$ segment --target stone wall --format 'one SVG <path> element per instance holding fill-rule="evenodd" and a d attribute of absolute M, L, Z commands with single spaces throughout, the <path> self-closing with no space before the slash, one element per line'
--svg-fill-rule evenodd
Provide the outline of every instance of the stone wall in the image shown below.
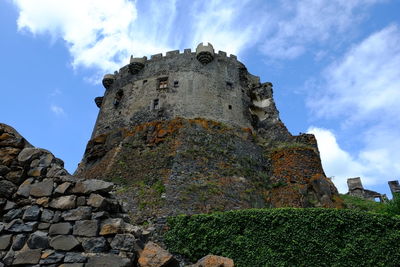
<path fill-rule="evenodd" d="M 270 91 L 269 102 L 262 99 L 255 99 L 255 106 L 252 102 L 251 88 L 260 86 L 259 78 L 248 73 L 244 65 L 233 56 L 229 57 L 223 52 L 214 55 L 214 59 L 207 64 L 203 64 L 196 59 L 196 54 L 187 48 L 183 54 L 178 51 L 170 52 L 165 56 L 157 55 L 148 60 L 143 58 L 141 70 L 132 72 L 129 65 L 125 66 L 113 75 L 108 75 L 109 83 L 106 83 L 106 91 L 100 103 L 99 97 L 96 103 L 100 106 L 100 110 L 92 137 L 93 138 L 116 128 L 121 128 L 161 119 L 169 119 L 177 117 L 190 118 L 200 117 L 242 127 L 252 127 L 252 114 L 259 112 L 265 118 L 264 109 L 268 106 L 275 108 Z M 166 86 L 160 88 L 159 84 L 162 79 L 167 79 Z"/>
<path fill-rule="evenodd" d="M 129 219 L 119 202 L 110 193 L 114 186 L 112 183 L 99 180 L 84 180 L 75 178 L 69 175 L 63 167 L 62 161 L 54 157 L 49 151 L 33 147 L 11 127 L 0 123 L 0 206 L 1 210 L 0 219 L 0 266 L 28 265 L 43 266 L 109 266 L 131 266 L 136 257 L 136 252 L 143 247 L 143 237 L 141 229 L 128 223 Z"/>

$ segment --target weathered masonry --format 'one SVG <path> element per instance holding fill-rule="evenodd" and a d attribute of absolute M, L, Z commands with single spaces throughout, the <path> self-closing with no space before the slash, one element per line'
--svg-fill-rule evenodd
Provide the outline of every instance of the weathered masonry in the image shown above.
<path fill-rule="evenodd" d="M 167 52 L 165 56 L 161 54 L 154 55 L 149 58 L 131 58 L 130 63 L 113 74 L 104 75 L 103 84 L 106 89 L 104 96 L 94 99 L 100 110 L 92 137 L 108 132 L 113 129 L 125 127 L 159 119 L 170 119 L 176 117 L 188 118 L 188 119 L 200 117 L 225 123 L 233 126 L 252 127 L 252 121 L 255 116 L 262 120 L 272 116 L 274 120 L 279 120 L 272 97 L 272 83 L 260 84 L 260 78 L 248 73 L 246 67 L 233 55 L 228 56 L 225 52 L 220 51 L 216 54 L 211 44 L 206 45 L 200 44 L 194 52 L 186 48 L 182 54 L 178 50 Z"/>

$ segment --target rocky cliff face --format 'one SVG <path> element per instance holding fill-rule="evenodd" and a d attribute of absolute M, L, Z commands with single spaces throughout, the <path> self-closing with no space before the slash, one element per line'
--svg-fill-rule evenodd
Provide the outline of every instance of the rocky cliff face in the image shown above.
<path fill-rule="evenodd" d="M 100 135 L 89 141 L 84 158 L 75 175 L 90 178 L 110 180 L 123 186 L 117 195 L 128 203 L 128 209 L 136 222 L 161 218 L 166 216 L 248 208 L 279 207 L 341 207 L 336 188 L 323 172 L 315 138 L 311 135 L 291 136 L 282 123 L 274 123 L 273 127 L 260 127 L 258 131 L 253 131 L 248 128 L 236 128 L 212 121 L 201 119 L 189 119 L 177 118 L 172 120 L 156 121 L 140 124 L 129 128 L 117 129 L 107 134 Z"/>

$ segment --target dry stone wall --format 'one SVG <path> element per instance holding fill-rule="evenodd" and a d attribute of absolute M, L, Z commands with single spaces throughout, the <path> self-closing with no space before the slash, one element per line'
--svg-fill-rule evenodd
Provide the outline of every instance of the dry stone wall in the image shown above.
<path fill-rule="evenodd" d="M 140 228 L 128 223 L 129 219 L 122 207 L 110 192 L 115 186 L 111 183 L 99 180 L 83 180 L 70 176 L 63 167 L 63 163 L 47 150 L 34 148 L 11 127 L 0 123 L 0 168 L 1 172 L 0 181 L 0 203 L 1 207 L 0 238 L 0 266 L 28 265 L 43 266 L 131 266 L 136 257 L 136 252 L 142 249 L 144 239 Z"/>

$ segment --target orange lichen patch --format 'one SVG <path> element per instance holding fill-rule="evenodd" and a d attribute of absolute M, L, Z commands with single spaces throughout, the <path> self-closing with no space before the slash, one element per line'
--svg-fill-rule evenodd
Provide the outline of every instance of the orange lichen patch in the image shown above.
<path fill-rule="evenodd" d="M 316 174 L 323 174 L 322 166 L 320 160 L 318 156 L 313 149 L 300 147 L 296 148 L 284 148 L 276 150 L 271 153 L 272 165 L 272 173 L 277 181 L 294 182 L 298 182 L 303 181 L 308 182 L 311 177 Z"/>
<path fill-rule="evenodd" d="M 234 262 L 232 259 L 224 257 L 212 255 L 207 255 L 198 261 L 193 267 L 234 267 Z"/>
<path fill-rule="evenodd" d="M 94 144 L 104 144 L 106 141 L 108 135 L 106 134 L 103 134 L 99 135 L 92 139 L 91 142 L 92 140 Z"/>
<path fill-rule="evenodd" d="M 7 133 L 4 133 L 0 135 L 0 141 L 2 141 L 12 138 L 13 136 Z"/>
<path fill-rule="evenodd" d="M 303 190 L 308 186 L 304 185 L 299 185 L 299 184 L 295 186 L 293 185 L 288 185 L 276 188 L 273 188 L 270 192 L 270 199 L 272 206 L 276 208 L 283 207 L 304 207 L 304 197 L 301 193 L 302 188 Z"/>

